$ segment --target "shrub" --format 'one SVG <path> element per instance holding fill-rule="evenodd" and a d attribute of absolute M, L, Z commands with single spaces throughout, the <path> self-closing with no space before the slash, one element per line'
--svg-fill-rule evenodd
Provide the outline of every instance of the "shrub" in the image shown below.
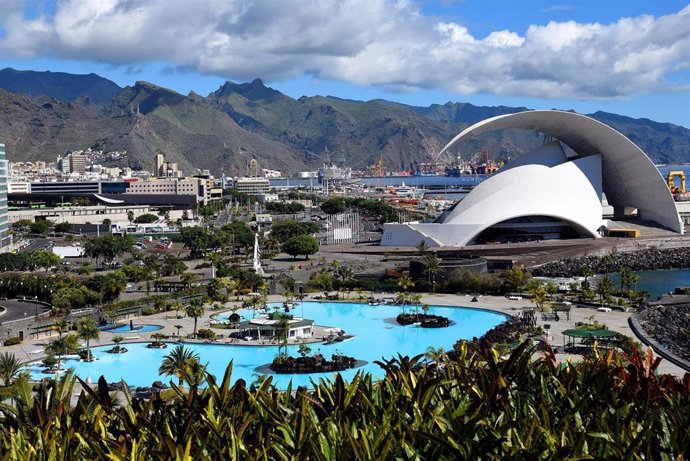
<path fill-rule="evenodd" d="M 206 339 L 215 340 L 217 335 L 216 334 L 213 330 L 209 329 L 199 329 L 197 332 L 197 337 L 202 339 Z"/>
<path fill-rule="evenodd" d="M 17 345 L 21 343 L 21 339 L 18 337 L 11 337 L 4 341 L 4 346 L 10 346 Z"/>
<path fill-rule="evenodd" d="M 142 309 L 141 314 L 144 316 L 148 316 L 152 315 L 156 313 L 156 311 L 154 308 L 150 307 L 145 307 L 147 308 Z"/>

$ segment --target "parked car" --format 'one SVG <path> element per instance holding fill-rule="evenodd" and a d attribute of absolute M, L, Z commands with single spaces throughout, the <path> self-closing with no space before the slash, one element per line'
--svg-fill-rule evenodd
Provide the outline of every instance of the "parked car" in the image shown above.
<path fill-rule="evenodd" d="M 515 295 L 512 295 L 508 296 L 508 298 L 509 300 L 520 301 L 523 299 L 521 296 Z"/>

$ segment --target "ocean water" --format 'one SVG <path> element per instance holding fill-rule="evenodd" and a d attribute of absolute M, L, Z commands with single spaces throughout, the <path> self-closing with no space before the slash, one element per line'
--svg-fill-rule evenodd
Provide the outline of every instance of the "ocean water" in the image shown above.
<path fill-rule="evenodd" d="M 641 276 L 637 284 L 637 290 L 647 290 L 650 294 L 650 300 L 656 300 L 659 296 L 673 291 L 677 287 L 690 287 L 690 269 L 676 269 L 672 270 L 640 271 L 635 273 Z M 611 277 L 615 282 L 618 287 L 620 278 L 617 274 L 610 274 Z"/>
<path fill-rule="evenodd" d="M 294 316 L 302 316 L 302 308 L 306 319 L 314 319 L 317 325 L 341 328 L 356 337 L 346 341 L 329 345 L 317 344 L 310 345 L 314 353 L 319 351 L 328 358 L 337 351 L 368 363 L 362 367 L 341 372 L 344 378 L 351 379 L 357 371 L 371 372 L 377 377 L 382 377 L 382 370 L 374 361 L 393 357 L 399 354 L 411 356 L 424 353 L 429 347 L 450 349 L 457 340 L 479 336 L 507 319 L 503 314 L 479 309 L 432 306 L 429 313 L 447 316 L 455 323 L 448 328 L 432 329 L 398 325 L 393 320 L 402 310 L 397 306 L 370 306 L 365 304 L 304 302 L 293 311 Z M 124 344 L 129 351 L 124 354 L 110 354 L 104 351 L 111 346 L 92 348 L 96 361 L 84 362 L 74 359 L 65 360 L 64 368 L 74 368 L 77 375 L 96 381 L 102 374 L 110 382 L 124 381 L 134 386 L 149 386 L 155 381 L 169 382 L 171 377 L 159 376 L 158 370 L 163 358 L 175 345 L 170 343 L 166 349 L 148 349 L 146 343 Z M 220 345 L 211 344 L 189 344 L 185 346 L 199 353 L 201 362 L 208 365 L 208 370 L 220 379 L 231 360 L 234 364 L 233 381 L 241 378 L 250 383 L 260 375 L 257 368 L 269 364 L 279 351 L 277 346 Z M 285 389 L 290 380 L 295 385 L 309 385 L 311 379 L 333 376 L 329 373 L 323 374 L 272 375 L 277 386 Z M 33 379 L 44 377 L 40 363 L 29 366 Z M 289 353 L 296 357 L 298 345 L 289 346 Z M 239 311 L 240 315 L 251 317 L 252 313 Z"/>

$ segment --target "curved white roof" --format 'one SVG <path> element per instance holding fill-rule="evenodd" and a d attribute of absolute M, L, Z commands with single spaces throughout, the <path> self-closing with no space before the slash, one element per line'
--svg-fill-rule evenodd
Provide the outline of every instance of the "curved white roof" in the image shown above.
<path fill-rule="evenodd" d="M 530 216 L 547 216 L 571 223 L 583 233 L 598 237 L 598 230 L 602 226 L 601 191 L 601 159 L 599 155 L 568 161 L 559 145 L 555 143 L 535 150 L 525 156 L 536 160 L 542 157 L 554 160 L 560 155 L 562 162 L 531 162 L 505 170 L 481 183 L 444 218 L 442 225 L 460 224 L 475 227 L 461 239 L 454 238 L 452 245 L 465 245 L 487 228 L 511 219 Z"/>
<path fill-rule="evenodd" d="M 603 189 L 609 203 L 615 207 L 636 208 L 641 219 L 654 221 L 678 233 L 683 233 L 684 229 L 672 196 L 663 178 L 652 162 L 641 149 L 618 131 L 590 117 L 570 112 L 547 110 L 523 112 L 498 116 L 477 123 L 464 130 L 445 146 L 441 153 L 464 140 L 481 133 L 493 130 L 511 128 L 531 129 L 551 135 L 569 146 L 581 157 L 599 154 L 602 160 L 602 171 Z"/>
<path fill-rule="evenodd" d="M 381 246 L 413 246 L 423 240 L 432 246 L 463 246 L 474 242 L 483 231 L 492 227 L 524 228 L 531 225 L 538 230 L 540 223 L 533 218 L 542 217 L 553 218 L 569 225 L 581 235 L 599 237 L 599 230 L 605 223 L 602 218 L 602 192 L 606 194 L 609 204 L 614 206 L 614 215 L 624 216 L 636 208 L 639 218 L 652 221 L 682 234 L 684 230 L 674 200 L 662 176 L 644 152 L 619 132 L 589 117 L 569 112 L 555 111 L 530 111 L 490 118 L 466 129 L 452 140 L 441 153 L 464 140 L 486 131 L 508 128 L 533 129 L 550 135 L 572 148 L 574 153 L 567 156 L 558 141 L 546 144 L 513 161 L 497 174 L 480 183 L 453 209 L 434 223 L 385 224 Z M 515 218 L 530 218 L 523 222 Z"/>

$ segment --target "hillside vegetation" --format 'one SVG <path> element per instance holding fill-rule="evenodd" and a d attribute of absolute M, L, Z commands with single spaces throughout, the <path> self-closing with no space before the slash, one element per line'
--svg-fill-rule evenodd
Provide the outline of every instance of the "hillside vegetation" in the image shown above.
<path fill-rule="evenodd" d="M 197 168 L 210 169 L 214 174 L 247 174 L 249 160 L 256 157 L 264 168 L 278 169 L 288 173 L 317 168 L 328 159 L 362 169 L 382 159 L 391 170 L 410 169 L 413 162 L 428 162 L 441 146 L 470 124 L 493 116 L 527 110 L 519 107 L 479 107 L 466 103 L 449 103 L 427 107 L 414 107 L 382 100 L 357 101 L 328 96 L 292 98 L 266 86 L 260 79 L 240 84 L 227 82 L 206 97 L 191 93 L 186 96 L 144 81 L 124 88 L 95 75 L 5 70 L 0 71 L 0 138 L 7 146 L 8 155 L 11 161 L 51 160 L 69 150 L 90 148 L 129 151 L 129 166 L 152 168 L 154 154 L 163 152 L 187 171 Z M 690 130 L 680 126 L 598 112 L 591 116 L 619 130 L 640 146 L 656 163 L 689 162 Z M 514 158 L 544 142 L 541 134 L 523 130 L 504 130 L 483 134 L 468 141 L 452 154 L 468 159 L 480 149 L 488 149 L 495 160 Z"/>

